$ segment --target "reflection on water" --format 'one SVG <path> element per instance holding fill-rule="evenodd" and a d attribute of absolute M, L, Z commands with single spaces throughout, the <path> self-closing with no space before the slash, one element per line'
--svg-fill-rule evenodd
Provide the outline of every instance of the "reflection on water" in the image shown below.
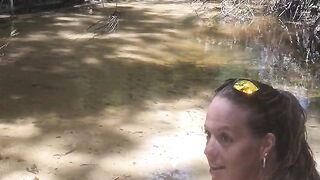
<path fill-rule="evenodd" d="M 2 60 L 1 56 L 2 57 L 5 56 L 6 49 L 9 45 L 11 43 L 11 39 L 18 35 L 19 33 L 15 26 L 15 24 L 14 20 L 10 19 L 5 23 L 0 24 L 0 64 Z"/>
<path fill-rule="evenodd" d="M 213 51 L 219 47 L 223 47 L 227 49 L 231 52 L 237 49 L 242 48 L 250 57 L 246 60 L 249 66 L 243 67 L 257 74 L 253 77 L 270 84 L 281 89 L 289 90 L 298 96 L 300 99 L 318 97 L 319 95 L 320 78 L 319 63 L 314 63 L 310 64 L 306 63 L 304 54 L 297 53 L 296 46 L 293 46 L 291 42 L 292 40 L 291 32 L 284 31 L 281 26 L 277 21 L 271 18 L 261 18 L 249 25 L 238 25 L 226 24 L 224 23 L 216 26 L 216 29 L 208 31 L 213 34 L 205 35 L 201 38 L 200 42 L 203 43 L 206 51 Z M 305 100 L 302 104 L 307 107 L 309 100 Z M 313 61 L 319 61 L 315 57 Z"/>

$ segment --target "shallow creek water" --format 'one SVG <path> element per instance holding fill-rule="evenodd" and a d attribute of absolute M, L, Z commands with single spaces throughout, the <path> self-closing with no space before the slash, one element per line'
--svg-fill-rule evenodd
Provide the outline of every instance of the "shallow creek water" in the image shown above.
<path fill-rule="evenodd" d="M 264 34 L 268 42 L 249 38 L 257 31 L 243 31 L 227 25 L 211 28 L 204 25 L 195 14 L 190 4 L 183 1 L 151 1 L 131 2 L 119 4 L 120 19 L 116 32 L 96 35 L 86 31 L 89 26 L 111 14 L 114 9 L 113 5 L 94 9 L 82 8 L 71 10 L 17 16 L 11 24 L 6 21 L 1 22 L 1 34 L 4 38 L 13 26 L 19 34 L 11 40 L 9 45 L 1 50 L 0 69 L 0 180 L 116 180 L 127 179 L 142 180 L 200 180 L 211 179 L 203 152 L 205 141 L 203 130 L 206 109 L 214 89 L 227 78 L 236 77 L 249 77 L 265 81 L 279 88 L 294 92 L 308 112 L 309 118 L 308 125 L 309 139 L 317 161 L 320 162 L 320 118 L 320 74 L 317 67 L 305 67 L 298 62 L 291 62 L 287 55 L 288 48 L 282 48 L 272 42 L 273 34 Z"/>

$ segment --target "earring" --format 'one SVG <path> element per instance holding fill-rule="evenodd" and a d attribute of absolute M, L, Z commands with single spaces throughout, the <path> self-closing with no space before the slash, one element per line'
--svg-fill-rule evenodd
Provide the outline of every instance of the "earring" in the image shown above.
<path fill-rule="evenodd" d="M 263 163 L 262 167 L 265 168 L 266 166 L 266 162 L 267 158 L 266 158 L 268 154 L 266 152 L 263 159 Z"/>

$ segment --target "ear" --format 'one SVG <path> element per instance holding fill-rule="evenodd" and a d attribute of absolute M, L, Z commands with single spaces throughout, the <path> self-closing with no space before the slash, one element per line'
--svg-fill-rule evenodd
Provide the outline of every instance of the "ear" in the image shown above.
<path fill-rule="evenodd" d="M 261 160 L 266 154 L 270 154 L 274 147 L 275 147 L 276 139 L 275 135 L 272 133 L 267 133 L 262 139 L 260 149 L 260 154 Z"/>

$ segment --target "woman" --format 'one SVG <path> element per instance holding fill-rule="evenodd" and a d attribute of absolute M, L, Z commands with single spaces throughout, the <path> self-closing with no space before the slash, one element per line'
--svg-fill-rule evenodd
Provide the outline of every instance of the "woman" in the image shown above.
<path fill-rule="evenodd" d="M 306 140 L 306 127 L 305 129 L 306 116 L 304 111 L 295 97 L 290 92 L 275 89 L 270 86 L 257 81 L 245 79 L 229 79 L 223 85 L 216 89 L 216 93 L 209 107 L 205 123 L 205 131 L 207 135 L 207 143 L 204 152 L 208 160 L 211 175 L 213 180 L 320 180 L 310 148 Z"/>

